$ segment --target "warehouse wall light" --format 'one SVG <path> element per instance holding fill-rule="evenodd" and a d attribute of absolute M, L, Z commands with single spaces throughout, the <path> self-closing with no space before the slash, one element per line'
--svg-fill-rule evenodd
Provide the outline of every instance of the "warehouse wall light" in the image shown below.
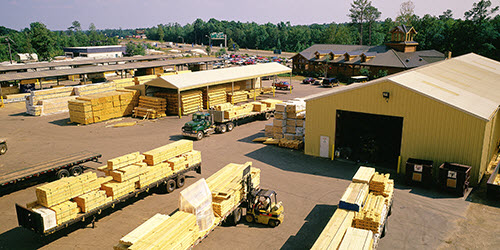
<path fill-rule="evenodd" d="M 386 101 L 387 102 L 388 102 L 390 97 L 390 93 L 388 92 L 383 92 L 383 97 Z"/>

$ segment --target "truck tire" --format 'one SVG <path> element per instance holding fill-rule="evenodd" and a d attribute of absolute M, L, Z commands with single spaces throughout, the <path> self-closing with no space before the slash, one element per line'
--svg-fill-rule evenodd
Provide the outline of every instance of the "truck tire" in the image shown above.
<path fill-rule="evenodd" d="M 201 131 L 198 131 L 196 137 L 197 140 L 199 140 L 203 139 L 204 135 L 205 134 Z"/>
<path fill-rule="evenodd" d="M 83 173 L 83 168 L 77 165 L 78 166 L 74 166 L 69 169 L 70 175 L 73 176 L 77 176 Z"/>
<path fill-rule="evenodd" d="M 61 169 L 56 173 L 56 177 L 59 179 L 63 179 L 62 178 L 68 177 L 70 176 L 70 172 L 66 169 Z"/>
<path fill-rule="evenodd" d="M 268 224 L 269 226 L 274 228 L 275 227 L 279 225 L 280 223 L 280 221 L 271 219 L 272 220 L 269 220 Z"/>
<path fill-rule="evenodd" d="M 166 188 L 166 192 L 169 193 L 173 192 L 176 188 L 176 181 L 172 179 L 169 179 L 165 185 Z"/>
<path fill-rule="evenodd" d="M 248 213 L 245 217 L 245 220 L 249 223 L 250 223 L 254 222 L 254 218 L 253 215 L 249 214 Z"/>
<path fill-rule="evenodd" d="M 6 153 L 7 151 L 7 145 L 5 144 L 0 144 L 0 155 L 2 155 Z"/>
<path fill-rule="evenodd" d="M 219 125 L 218 128 L 219 133 L 225 133 L 227 130 L 226 125 L 222 124 L 223 125 Z"/>
<path fill-rule="evenodd" d="M 271 113 L 270 112 L 266 112 L 264 115 L 264 120 L 269 120 L 271 117 Z"/>
<path fill-rule="evenodd" d="M 386 221 L 382 230 L 380 238 L 386 237 L 385 236 L 387 232 L 387 224 L 388 222 L 386 217 Z"/>
<path fill-rule="evenodd" d="M 228 133 L 229 132 L 233 130 L 234 128 L 234 124 L 231 122 L 226 124 L 227 128 Z"/>
<path fill-rule="evenodd" d="M 238 224 L 241 219 L 242 215 L 241 207 L 240 209 L 239 207 L 233 211 L 233 224 L 236 225 Z"/>
<path fill-rule="evenodd" d="M 185 176 L 183 175 L 179 175 L 176 180 L 176 184 L 177 188 L 182 188 L 185 184 Z"/>

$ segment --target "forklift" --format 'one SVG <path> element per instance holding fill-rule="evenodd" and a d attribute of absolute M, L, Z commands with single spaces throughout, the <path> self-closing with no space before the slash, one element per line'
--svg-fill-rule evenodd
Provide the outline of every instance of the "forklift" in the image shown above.
<path fill-rule="evenodd" d="M 248 223 L 254 222 L 262 224 L 266 224 L 272 227 L 275 227 L 281 224 L 284 218 L 284 208 L 281 202 L 277 202 L 277 196 L 274 190 L 261 189 L 259 190 L 253 190 L 250 196 L 252 201 L 247 208 L 245 219 Z"/>
<path fill-rule="evenodd" d="M 0 139 L 0 155 L 2 155 L 6 153 L 7 151 L 7 147 L 6 140 L 4 139 Z"/>

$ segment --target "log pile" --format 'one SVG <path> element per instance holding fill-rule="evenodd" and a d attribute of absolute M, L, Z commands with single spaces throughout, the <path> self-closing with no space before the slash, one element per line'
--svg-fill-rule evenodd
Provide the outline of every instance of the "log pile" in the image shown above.
<path fill-rule="evenodd" d="M 203 108 L 203 102 L 202 91 L 198 90 L 191 90 L 189 91 L 184 91 L 180 93 L 181 114 L 184 115 L 190 114 L 200 110 Z M 179 110 L 179 102 L 177 93 L 155 93 L 155 96 L 165 98 L 167 99 L 167 114 L 178 114 Z"/>
<path fill-rule="evenodd" d="M 218 86 L 210 87 L 208 91 L 208 93 L 206 89 L 203 90 L 203 106 L 206 110 L 213 106 L 225 103 L 227 102 L 227 96 L 226 88 L 223 86 Z"/>
<path fill-rule="evenodd" d="M 227 93 L 227 101 L 233 104 L 241 102 L 244 102 L 248 100 L 248 92 L 246 91 L 235 91 L 231 93 Z"/>
<path fill-rule="evenodd" d="M 341 250 L 359 249 L 360 250 L 371 250 L 373 245 L 373 235 L 372 231 L 349 227 L 344 236 L 344 238 L 338 249 Z"/>
<path fill-rule="evenodd" d="M 89 124 L 124 116 L 132 114 L 132 110 L 138 104 L 139 92 L 135 90 L 119 90 L 115 91 L 77 97 L 76 100 L 68 102 L 68 108 L 70 112 L 70 118 L 71 122 L 83 124 Z"/>
<path fill-rule="evenodd" d="M 167 107 L 167 103 L 166 99 L 157 97 L 140 96 L 139 98 L 139 102 L 138 107 L 134 108 L 134 117 L 138 117 L 150 119 L 155 119 L 166 115 L 165 112 Z"/>

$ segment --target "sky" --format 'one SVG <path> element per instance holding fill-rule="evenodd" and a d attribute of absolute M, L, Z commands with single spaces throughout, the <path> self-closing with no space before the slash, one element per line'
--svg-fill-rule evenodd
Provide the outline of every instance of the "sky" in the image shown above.
<path fill-rule="evenodd" d="M 74 20 L 78 20 L 84 30 L 88 29 L 90 23 L 94 23 L 97 29 L 116 28 L 144 28 L 176 22 L 181 24 L 192 23 L 198 18 L 208 21 L 211 17 L 220 20 L 263 23 L 269 22 L 274 23 L 290 21 L 292 25 L 317 23 L 321 24 L 334 22 L 339 23 L 351 21 L 347 16 L 352 0 L 225 0 L 144 0 L 140 1 L 136 0 L 0 0 L 0 26 L 18 30 L 28 27 L 31 22 L 43 22 L 50 30 L 66 30 Z M 421 16 L 428 14 L 438 16 L 448 9 L 452 9 L 454 18 L 463 18 L 464 11 L 471 10 L 473 3 L 480 0 L 413 0 L 415 7 L 415 14 Z M 397 16 L 401 3 L 406 0 L 372 0 L 372 5 L 378 8 L 381 13 L 381 21 L 388 17 L 393 19 Z M 500 0 L 491 0 L 494 6 L 500 5 Z"/>

